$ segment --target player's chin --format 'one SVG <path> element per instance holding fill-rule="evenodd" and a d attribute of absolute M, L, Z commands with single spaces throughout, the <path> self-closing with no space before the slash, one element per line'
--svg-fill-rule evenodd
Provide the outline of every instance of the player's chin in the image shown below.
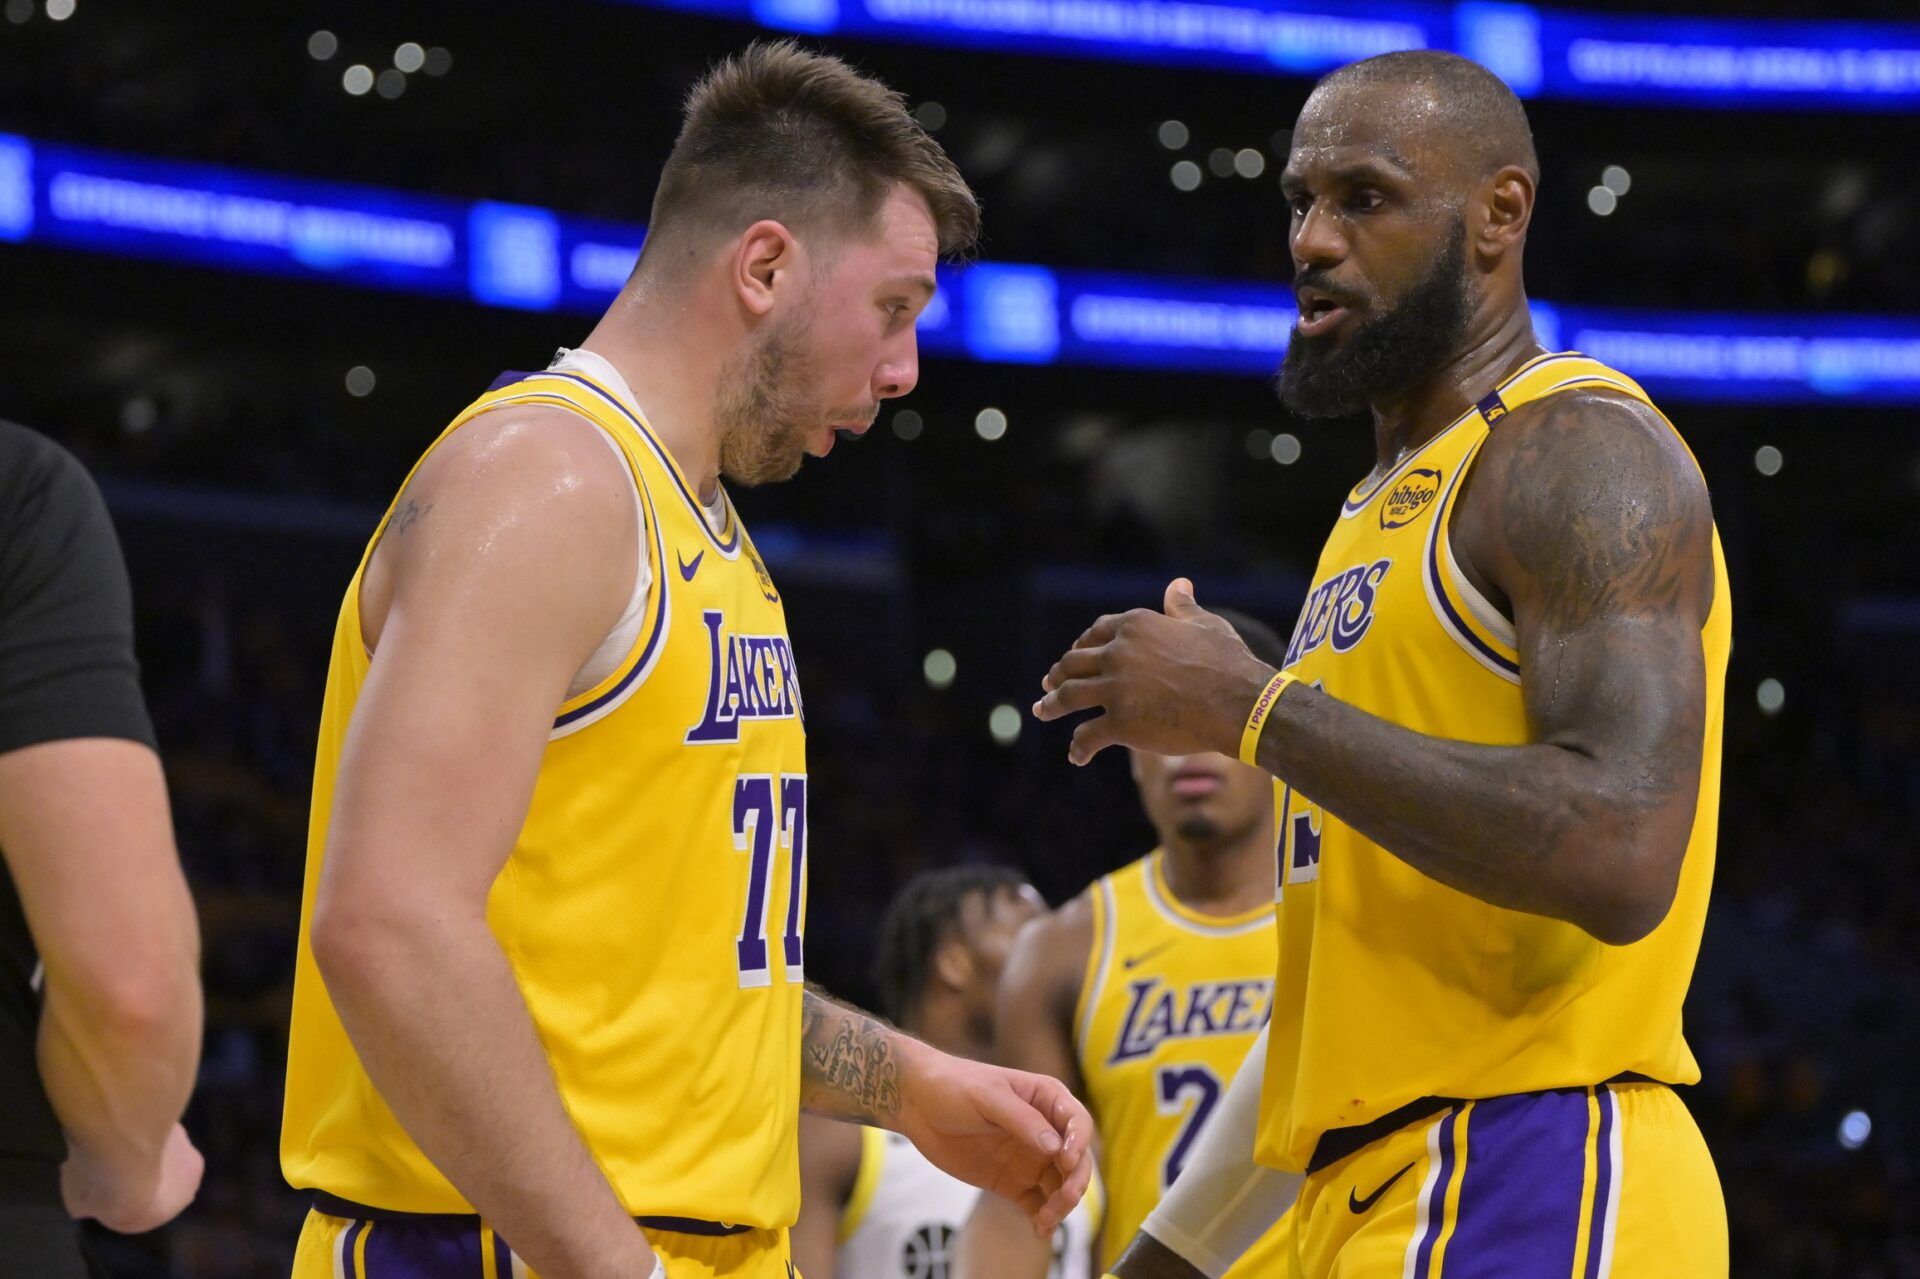
<path fill-rule="evenodd" d="M 1210 799 L 1183 801 L 1179 816 L 1178 829 L 1183 838 L 1193 841 L 1205 841 L 1213 839 L 1219 835 L 1221 825 Z"/>

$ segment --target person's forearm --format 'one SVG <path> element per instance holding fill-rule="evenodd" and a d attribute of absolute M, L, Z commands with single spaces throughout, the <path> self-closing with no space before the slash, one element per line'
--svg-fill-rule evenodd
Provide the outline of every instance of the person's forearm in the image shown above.
<path fill-rule="evenodd" d="M 116 1198 L 143 1201 L 159 1176 L 161 1151 L 190 1098 L 200 1053 L 203 1010 L 198 973 L 198 944 L 192 906 L 182 885 L 177 903 L 153 903 L 156 916 L 142 925 L 156 936 L 144 970 L 103 979 L 118 989 L 91 989 L 83 979 L 61 973 L 49 974 L 37 1042 L 39 1073 L 73 1156 L 88 1163 L 92 1182 L 110 1187 Z"/>
<path fill-rule="evenodd" d="M 316 956 L 349 1037 L 383 1099 L 431 1161 L 532 1268 L 550 1279 L 646 1279 L 653 1263 L 645 1240 L 572 1125 L 510 967 L 483 919 L 395 921 L 391 916 L 375 927 L 343 928 L 326 938 L 316 929 Z"/>
<path fill-rule="evenodd" d="M 1001 1196 L 985 1192 L 978 1197 L 955 1242 L 954 1279 L 1045 1279 L 1052 1262 L 1052 1242 L 1035 1234 L 1023 1209 Z"/>
<path fill-rule="evenodd" d="M 1302 684 L 1284 691 L 1259 740 L 1258 764 L 1398 857 L 1435 880 L 1497 906 L 1564 919 L 1607 941 L 1630 941 L 1652 927 L 1636 859 L 1646 838 L 1687 838 L 1653 810 L 1677 787 L 1697 787 L 1697 777 L 1654 778 L 1623 776 L 1583 752 L 1557 745 L 1489 746 L 1432 737 L 1403 728 Z"/>
<path fill-rule="evenodd" d="M 1205 1273 L 1143 1230 L 1137 1234 L 1119 1260 L 1107 1272 L 1118 1279 L 1209 1279 Z"/>
<path fill-rule="evenodd" d="M 904 1080 L 916 1056 L 927 1051 L 922 1044 L 878 1018 L 837 1001 L 810 985 L 804 995 L 802 1024 L 801 1099 L 803 1108 L 813 1113 L 898 1130 L 900 1121 Z"/>

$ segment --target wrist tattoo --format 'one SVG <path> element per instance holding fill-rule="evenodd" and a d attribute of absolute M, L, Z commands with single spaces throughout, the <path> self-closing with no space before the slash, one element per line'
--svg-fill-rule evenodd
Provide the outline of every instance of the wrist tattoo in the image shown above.
<path fill-rule="evenodd" d="M 895 1046 L 899 1033 L 875 1017 L 840 1004 L 809 987 L 804 998 L 802 1025 L 802 1086 L 807 1100 L 855 1118 L 882 1121 L 898 1115 L 901 1108 L 901 1066 Z"/>

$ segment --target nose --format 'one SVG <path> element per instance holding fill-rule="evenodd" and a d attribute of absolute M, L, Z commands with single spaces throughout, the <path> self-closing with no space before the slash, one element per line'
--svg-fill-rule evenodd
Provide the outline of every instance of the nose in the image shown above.
<path fill-rule="evenodd" d="M 1347 251 L 1347 246 L 1336 220 L 1321 201 L 1316 200 L 1291 232 L 1290 248 L 1296 272 L 1313 266 L 1332 266 L 1343 260 Z"/>
<path fill-rule="evenodd" d="M 874 397 L 878 400 L 905 396 L 915 388 L 918 378 L 917 340 L 912 331 L 908 330 L 903 348 L 888 355 L 875 369 L 872 387 Z"/>

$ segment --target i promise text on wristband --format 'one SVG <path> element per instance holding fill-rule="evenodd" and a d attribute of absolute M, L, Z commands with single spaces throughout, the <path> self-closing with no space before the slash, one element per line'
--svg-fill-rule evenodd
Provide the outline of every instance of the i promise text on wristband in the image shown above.
<path fill-rule="evenodd" d="M 1239 751 L 1239 760 L 1249 765 L 1257 765 L 1257 750 L 1262 730 L 1281 694 L 1287 687 L 1297 681 L 1297 677 L 1284 670 L 1276 673 L 1267 683 L 1253 705 L 1242 734 Z"/>

